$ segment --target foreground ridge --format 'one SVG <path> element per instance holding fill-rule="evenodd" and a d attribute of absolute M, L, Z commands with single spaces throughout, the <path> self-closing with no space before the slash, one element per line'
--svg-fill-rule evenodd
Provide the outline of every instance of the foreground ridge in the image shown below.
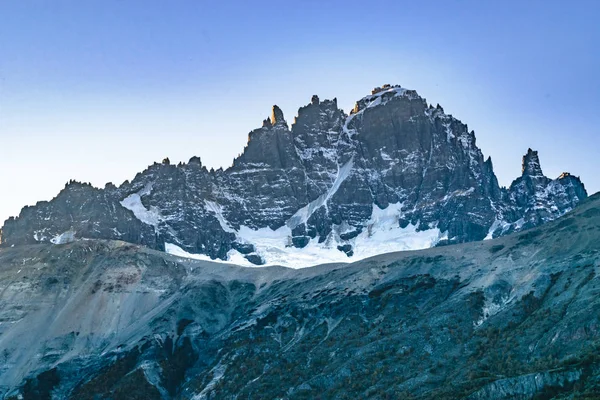
<path fill-rule="evenodd" d="M 594 195 L 564 216 L 540 227 L 487 241 L 381 255 L 351 264 L 331 264 L 296 270 L 282 267 L 246 268 L 178 257 L 120 241 L 82 240 L 58 246 L 47 243 L 0 249 L 0 397 L 11 399 L 215 399 L 244 398 L 412 399 L 600 398 L 600 280 L 600 194 Z"/>
<path fill-rule="evenodd" d="M 537 152 L 530 149 L 523 159 L 523 174 L 508 188 L 501 188 L 494 173 L 491 158 L 485 159 L 477 146 L 474 132 L 439 106 L 433 107 L 414 91 L 397 86 L 384 85 L 358 101 L 349 116 L 337 106 L 337 99 L 322 101 L 314 95 L 310 103 L 300 109 L 290 128 L 281 109 L 273 105 L 272 116 L 264 120 L 261 127 L 250 132 L 245 150 L 227 170 L 208 170 L 197 156 L 185 164 L 171 165 L 168 159 L 154 165 L 117 187 L 109 182 L 103 190 L 73 180 L 51 201 L 24 208 L 19 217 L 6 220 L 1 233 L 1 245 L 6 246 L 50 242 L 58 244 L 81 238 L 122 240 L 190 257 L 225 260 L 242 264 L 304 266 L 327 262 L 353 261 L 385 252 L 426 248 L 439 245 L 488 239 L 536 226 L 554 219 L 575 207 L 587 194 L 579 178 L 566 173 L 555 179 L 544 177 Z"/>

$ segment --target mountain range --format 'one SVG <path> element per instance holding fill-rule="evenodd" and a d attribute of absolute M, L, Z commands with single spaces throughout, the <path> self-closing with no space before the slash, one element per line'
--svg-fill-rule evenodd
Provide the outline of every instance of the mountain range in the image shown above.
<path fill-rule="evenodd" d="M 439 106 L 430 105 L 414 91 L 397 86 L 384 85 L 358 101 L 349 115 L 338 107 L 336 99 L 322 101 L 314 95 L 309 104 L 300 108 L 290 128 L 280 108 L 274 105 L 271 117 L 264 120 L 261 127 L 250 132 L 245 149 L 228 169 L 208 170 L 197 156 L 174 166 L 167 159 L 153 165 L 117 187 L 109 182 L 103 189 L 71 180 L 53 200 L 23 208 L 19 216 L 6 221 L 0 233 L 0 244 L 4 246 L 52 242 L 63 243 L 80 238 L 121 240 L 176 254 L 205 259 L 225 260 L 243 265 L 281 265 L 301 267 L 327 262 L 353 261 L 385 252 L 416 249 L 492 238 L 533 227 L 552 220 L 572 209 L 588 195 L 579 177 L 564 173 L 555 179 L 544 177 L 537 152 L 529 149 L 523 158 L 522 173 L 508 188 L 500 187 L 490 158 L 485 159 L 477 146 L 474 132 Z"/>

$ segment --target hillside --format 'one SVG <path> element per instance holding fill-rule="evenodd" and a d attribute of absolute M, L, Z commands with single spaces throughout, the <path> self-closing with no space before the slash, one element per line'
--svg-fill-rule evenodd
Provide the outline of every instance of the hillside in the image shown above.
<path fill-rule="evenodd" d="M 563 217 L 541 227 L 487 241 L 381 255 L 350 264 L 332 264 L 300 269 L 277 267 L 249 268 L 182 258 L 119 241 L 83 240 L 61 245 L 45 244 L 0 249 L 0 393 L 13 400 L 19 392 L 24 399 L 65 398 L 159 399 L 308 398 L 354 399 L 359 398 L 473 399 L 534 398 L 598 398 L 600 394 L 600 295 L 600 194 L 596 194 Z"/>

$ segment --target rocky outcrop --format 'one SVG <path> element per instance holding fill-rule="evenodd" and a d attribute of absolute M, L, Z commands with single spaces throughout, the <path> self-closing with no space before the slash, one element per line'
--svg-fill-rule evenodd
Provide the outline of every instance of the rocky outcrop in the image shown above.
<path fill-rule="evenodd" d="M 581 379 L 582 374 L 582 370 L 572 370 L 568 371 L 556 371 L 531 374 L 522 376 L 498 380 L 477 391 L 466 399 L 470 400 L 480 400 L 503 399 L 517 398 L 530 399 L 541 393 L 543 394 L 546 389 L 549 392 L 570 392 L 574 384 Z"/>
<path fill-rule="evenodd" d="M 286 125 L 287 127 L 287 123 L 284 118 L 283 111 L 276 105 L 275 104 L 272 108 L 271 124 L 274 126 L 277 125 Z"/>
<path fill-rule="evenodd" d="M 75 231 L 75 237 L 125 240 L 162 250 L 178 248 L 186 252 L 224 260 L 246 259 L 259 264 L 289 264 L 294 260 L 313 263 L 363 258 L 380 252 L 421 248 L 490 238 L 542 224 L 558 217 L 574 207 L 588 195 L 578 177 L 566 173 L 553 180 L 543 175 L 537 152 L 529 150 L 523 161 L 523 173 L 508 189 L 499 187 L 490 157 L 486 161 L 477 145 L 474 132 L 439 106 L 433 107 L 415 92 L 398 86 L 384 85 L 358 101 L 348 116 L 339 108 L 336 100 L 322 100 L 313 95 L 309 104 L 300 108 L 290 128 L 280 107 L 273 106 L 271 117 L 264 120 L 261 127 L 250 132 L 245 150 L 227 170 L 208 171 L 195 156 L 187 164 L 171 165 L 168 158 L 138 174 L 132 181 L 102 189 L 71 183 L 53 200 L 24 208 L 19 217 L 7 220 L 2 230 L 2 246 L 49 241 L 67 231 Z"/>
<path fill-rule="evenodd" d="M 493 231 L 494 237 L 517 230 L 530 228 L 555 219 L 574 208 L 579 202 L 587 196 L 585 188 L 579 178 L 563 172 L 557 179 L 552 180 L 543 174 L 537 151 L 529 149 L 522 162 L 522 176 L 516 179 L 504 193 L 502 215 L 509 216 L 508 220 L 513 222 L 509 225 L 503 222 Z"/>

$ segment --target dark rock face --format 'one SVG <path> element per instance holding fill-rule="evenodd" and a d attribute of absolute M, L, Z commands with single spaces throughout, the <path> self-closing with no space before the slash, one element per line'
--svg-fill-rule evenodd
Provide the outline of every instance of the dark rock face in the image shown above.
<path fill-rule="evenodd" d="M 512 226 L 505 230 L 496 231 L 495 234 L 501 234 L 516 230 L 530 228 L 552 220 L 569 211 L 587 196 L 585 189 L 579 178 L 575 177 L 568 173 L 564 173 L 555 180 L 548 179 L 542 172 L 537 151 L 529 150 L 523 158 L 522 171 L 522 176 L 516 179 L 504 193 L 505 201 L 504 212 L 511 216 L 511 220 L 515 221 Z"/>
<path fill-rule="evenodd" d="M 439 106 L 432 107 L 414 91 L 387 84 L 357 102 L 349 116 L 338 108 L 336 99 L 324 101 L 313 95 L 310 104 L 301 108 L 290 129 L 281 109 L 274 105 L 271 117 L 263 121 L 263 126 L 250 132 L 246 148 L 227 170 L 208 171 L 195 156 L 187 164 L 171 165 L 167 157 L 161 164 L 155 164 L 117 188 L 112 184 L 101 190 L 72 181 L 54 200 L 24 208 L 19 217 L 6 220 L 1 236 L 1 245 L 15 245 L 48 241 L 64 241 L 65 237 L 119 239 L 163 250 L 168 243 L 191 253 L 203 254 L 213 258 L 227 259 L 236 254 L 256 263 L 286 262 L 283 258 L 272 257 L 274 246 L 280 252 L 295 248 L 330 249 L 340 255 L 370 255 L 359 249 L 379 232 L 387 232 L 386 240 L 413 233 L 418 237 L 431 233 L 425 241 L 407 240 L 387 251 L 479 240 L 501 235 L 538 225 L 554 219 L 576 206 L 587 194 L 579 178 L 566 173 L 553 180 L 543 176 L 537 152 L 529 150 L 523 161 L 523 174 L 507 189 L 499 187 L 490 157 L 486 161 L 477 145 L 474 132 Z M 279 240 L 277 246 L 267 245 L 260 239 L 276 233 Z M 392 221 L 382 228 L 382 214 Z"/>

